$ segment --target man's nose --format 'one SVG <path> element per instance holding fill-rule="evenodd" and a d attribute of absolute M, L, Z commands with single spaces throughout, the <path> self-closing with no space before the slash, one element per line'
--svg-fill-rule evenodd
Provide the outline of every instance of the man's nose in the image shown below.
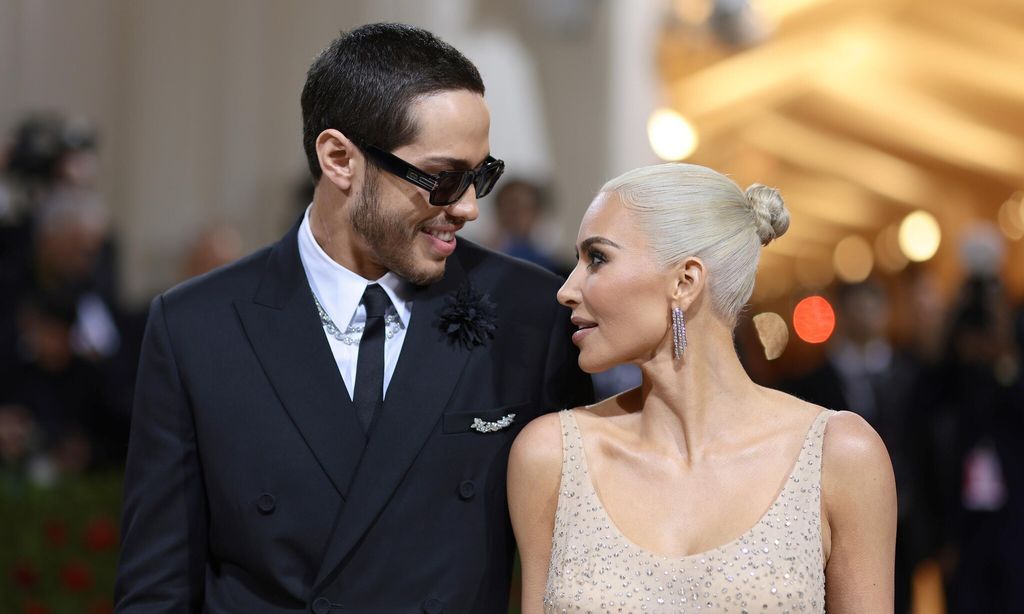
<path fill-rule="evenodd" d="M 455 217 L 465 222 L 469 222 L 478 218 L 479 214 L 479 210 L 475 188 L 474 186 L 470 186 L 458 201 L 447 207 L 448 212 L 450 216 Z"/>

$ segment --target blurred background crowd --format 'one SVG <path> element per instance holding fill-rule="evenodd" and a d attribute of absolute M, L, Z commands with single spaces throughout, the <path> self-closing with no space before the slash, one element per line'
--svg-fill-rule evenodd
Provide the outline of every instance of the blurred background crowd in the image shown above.
<path fill-rule="evenodd" d="M 545 0 L 242 1 L 162 3 L 119 0 L 0 0 L 0 462 L 0 610 L 18 612 L 109 612 L 120 473 L 126 449 L 136 364 L 149 300 L 168 287 L 233 260 L 283 234 L 312 199 L 300 145 L 298 94 L 310 59 L 339 30 L 372 21 L 404 21 L 431 29 L 464 51 L 481 68 L 492 113 L 492 151 L 509 169 L 466 234 L 470 239 L 564 275 L 571 271 L 576 226 L 602 181 L 630 168 L 668 159 L 710 165 L 746 185 L 755 181 L 779 187 L 792 213 L 791 231 L 764 251 L 754 296 L 736 332 L 737 349 L 755 380 L 825 406 L 858 412 L 879 431 L 892 457 L 898 487 L 897 612 L 1024 612 L 1024 373 L 1024 120 L 1024 6 L 1013 0 Z M 599 397 L 636 385 L 637 369 L 624 366 L 595 377 Z"/>

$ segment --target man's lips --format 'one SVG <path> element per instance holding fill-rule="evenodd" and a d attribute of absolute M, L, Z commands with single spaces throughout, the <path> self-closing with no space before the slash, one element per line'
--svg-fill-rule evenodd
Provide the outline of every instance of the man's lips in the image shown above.
<path fill-rule="evenodd" d="M 453 240 L 460 227 L 426 227 L 421 229 L 421 231 L 445 242 L 449 242 Z"/>
<path fill-rule="evenodd" d="M 433 251 L 439 256 L 445 258 L 449 256 L 454 252 L 456 245 L 456 232 L 461 228 L 457 226 L 431 226 L 422 228 L 419 231 L 427 237 Z"/>

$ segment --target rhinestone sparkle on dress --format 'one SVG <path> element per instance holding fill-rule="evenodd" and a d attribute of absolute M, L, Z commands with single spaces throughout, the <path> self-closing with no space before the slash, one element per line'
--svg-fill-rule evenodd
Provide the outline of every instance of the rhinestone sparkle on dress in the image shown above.
<path fill-rule="evenodd" d="M 582 437 L 572 411 L 560 412 L 563 445 L 562 468 L 547 582 L 543 600 L 545 613 L 651 612 L 656 613 L 721 612 L 824 613 L 824 578 L 820 510 L 820 453 L 826 418 L 834 412 L 823 412 L 812 424 L 793 468 L 778 496 L 758 522 L 739 538 L 712 550 L 683 557 L 667 557 L 642 549 L 619 532 L 597 496 L 588 471 Z"/>

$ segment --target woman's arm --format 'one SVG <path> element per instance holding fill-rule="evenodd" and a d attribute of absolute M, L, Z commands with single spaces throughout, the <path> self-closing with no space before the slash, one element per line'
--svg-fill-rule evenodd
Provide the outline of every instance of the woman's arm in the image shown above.
<path fill-rule="evenodd" d="M 889 455 L 879 436 L 860 416 L 849 412 L 840 412 L 829 419 L 824 440 L 822 473 L 823 520 L 831 545 L 826 564 L 826 609 L 831 614 L 893 612 L 894 586 L 894 566 L 897 508 L 895 482 Z"/>
<path fill-rule="evenodd" d="M 522 614 L 543 613 L 543 596 L 546 584 L 561 474 L 562 446 L 560 419 L 557 413 L 543 415 L 529 423 L 516 438 L 510 451 L 507 482 L 509 510 L 519 552 L 522 568 Z"/>

